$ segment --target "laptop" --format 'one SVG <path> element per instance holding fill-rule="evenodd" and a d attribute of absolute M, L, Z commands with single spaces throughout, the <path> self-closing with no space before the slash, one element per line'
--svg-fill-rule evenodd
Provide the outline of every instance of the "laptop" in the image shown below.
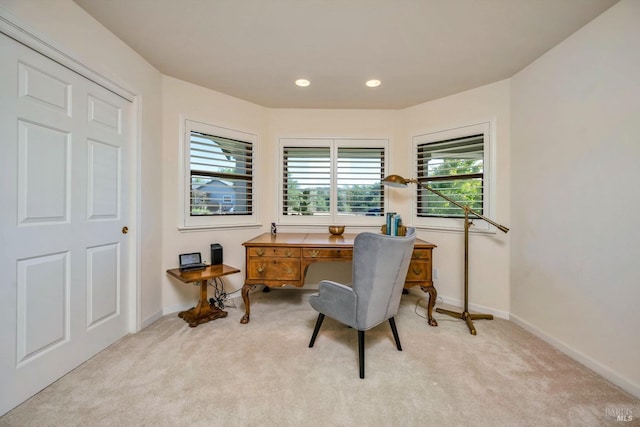
<path fill-rule="evenodd" d="M 190 253 L 186 254 L 179 254 L 179 268 L 181 272 L 188 271 L 201 270 L 206 268 L 206 264 L 202 263 L 201 257 L 201 253 Z"/>

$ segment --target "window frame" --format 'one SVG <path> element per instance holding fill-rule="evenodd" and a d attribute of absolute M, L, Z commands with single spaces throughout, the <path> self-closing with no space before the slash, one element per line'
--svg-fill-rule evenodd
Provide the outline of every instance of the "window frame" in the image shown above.
<path fill-rule="evenodd" d="M 425 143 L 436 142 L 457 138 L 467 137 L 479 134 L 483 134 L 483 216 L 490 218 L 494 217 L 495 209 L 495 119 L 445 129 L 441 129 L 412 135 L 412 161 L 413 175 L 418 178 L 418 146 Z M 464 230 L 464 219 L 447 217 L 422 217 L 417 215 L 418 203 L 418 185 L 414 185 L 411 209 L 411 220 L 416 227 L 426 229 L 460 231 Z M 472 232 L 495 233 L 495 228 L 483 220 L 476 220 L 470 230 Z"/>
<path fill-rule="evenodd" d="M 181 125 L 181 139 L 179 157 L 180 172 L 179 187 L 179 220 L 178 229 L 183 230 L 189 230 L 246 227 L 259 225 L 257 193 L 259 193 L 257 176 L 259 172 L 255 159 L 257 158 L 257 146 L 258 136 L 250 132 L 227 128 L 182 117 L 180 121 Z M 251 170 L 252 192 L 252 214 L 234 215 L 191 216 L 191 174 L 190 153 L 191 135 L 192 131 L 243 142 L 251 145 L 252 166 Z"/>
<path fill-rule="evenodd" d="M 277 216 L 280 225 L 314 226 L 340 225 L 370 227 L 375 226 L 381 226 L 384 222 L 384 212 L 388 211 L 388 197 L 387 187 L 382 184 L 382 190 L 384 197 L 382 216 L 348 215 L 339 215 L 337 209 L 337 172 L 338 148 L 382 148 L 384 153 L 384 172 L 388 175 L 389 163 L 389 138 L 333 138 L 329 137 L 311 138 L 280 137 L 279 142 L 278 169 L 277 183 L 278 187 Z M 284 150 L 288 147 L 328 147 L 330 151 L 330 210 L 327 216 L 316 215 L 283 215 L 284 191 Z"/>

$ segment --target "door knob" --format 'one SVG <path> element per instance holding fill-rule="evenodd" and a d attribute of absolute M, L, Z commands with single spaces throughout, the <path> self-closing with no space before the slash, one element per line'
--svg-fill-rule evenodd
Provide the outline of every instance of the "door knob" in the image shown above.
<path fill-rule="evenodd" d="M 123 226 L 121 232 L 122 230 L 122 234 L 127 234 L 128 232 L 129 231 L 127 226 Z"/>

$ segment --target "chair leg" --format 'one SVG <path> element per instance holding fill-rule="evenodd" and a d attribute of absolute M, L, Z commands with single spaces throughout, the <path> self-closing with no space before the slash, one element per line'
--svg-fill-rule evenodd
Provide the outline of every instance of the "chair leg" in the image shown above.
<path fill-rule="evenodd" d="M 318 333 L 321 326 L 325 317 L 325 315 L 321 313 L 319 313 L 313 333 L 309 344 L 309 348 L 312 348 L 313 346 Z"/>
<path fill-rule="evenodd" d="M 359 358 L 359 375 L 361 379 L 364 379 L 365 375 L 365 369 L 364 365 L 365 361 L 365 344 L 364 331 L 362 331 L 358 330 L 358 336 Z"/>
<path fill-rule="evenodd" d="M 389 321 L 392 331 L 396 343 L 397 349 L 398 351 L 402 351 L 402 349 L 397 330 L 394 317 L 390 317 Z"/>

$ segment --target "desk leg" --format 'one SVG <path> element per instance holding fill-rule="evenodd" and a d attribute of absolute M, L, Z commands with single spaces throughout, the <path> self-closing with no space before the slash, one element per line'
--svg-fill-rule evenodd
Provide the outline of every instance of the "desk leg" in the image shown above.
<path fill-rule="evenodd" d="M 249 292 L 254 289 L 256 285 L 250 285 L 244 284 L 241 291 L 242 297 L 245 307 L 245 314 L 242 318 L 240 322 L 241 324 L 245 324 L 249 323 L 250 319 L 250 307 Z"/>
<path fill-rule="evenodd" d="M 436 300 L 437 296 L 437 292 L 434 286 L 421 286 L 421 289 L 429 294 L 429 300 L 427 308 L 428 322 L 429 326 L 438 326 L 437 321 L 433 318 L 432 314 L 433 310 Z"/>
<path fill-rule="evenodd" d="M 216 307 L 212 307 L 209 303 L 207 297 L 207 280 L 203 280 L 199 282 L 200 286 L 200 298 L 196 307 L 189 310 L 181 312 L 177 315 L 188 323 L 190 327 L 195 327 L 200 324 L 208 322 L 219 318 L 226 317 L 228 313 Z"/>

